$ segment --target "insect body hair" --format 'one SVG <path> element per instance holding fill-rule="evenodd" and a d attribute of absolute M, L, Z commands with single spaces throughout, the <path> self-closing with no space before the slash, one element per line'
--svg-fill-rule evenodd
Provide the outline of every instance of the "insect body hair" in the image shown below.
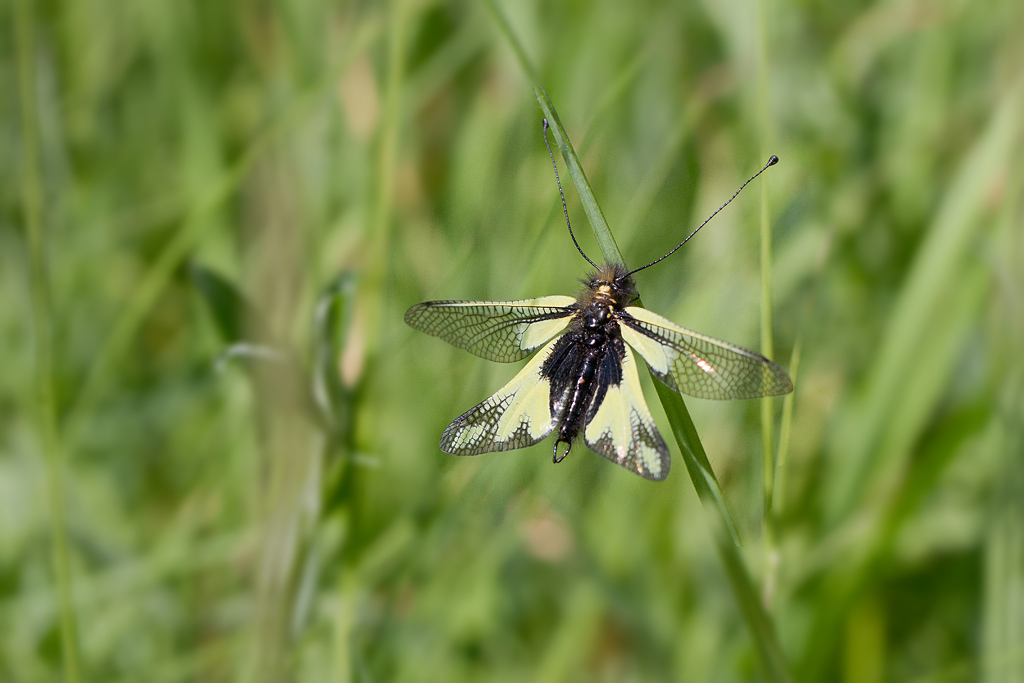
<path fill-rule="evenodd" d="M 590 273 L 587 277 L 581 280 L 584 286 L 577 297 L 578 307 L 585 308 L 596 301 L 604 301 L 618 309 L 623 308 L 638 298 L 635 284 L 627 269 L 623 264 L 615 263 L 606 263 L 603 267 Z"/>

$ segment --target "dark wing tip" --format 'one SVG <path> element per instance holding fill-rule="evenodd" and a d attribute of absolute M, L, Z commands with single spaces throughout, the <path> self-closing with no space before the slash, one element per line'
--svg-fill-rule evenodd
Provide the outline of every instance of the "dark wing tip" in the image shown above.
<path fill-rule="evenodd" d="M 442 452 L 451 455 L 472 455 L 476 454 L 472 449 L 468 449 L 464 446 L 460 447 L 456 446 L 457 438 L 461 432 L 463 415 L 451 422 L 443 431 L 439 441 L 439 447 Z"/>
<path fill-rule="evenodd" d="M 411 327 L 432 334 L 429 330 L 425 329 L 423 322 L 423 316 L 424 312 L 438 307 L 439 304 L 452 303 L 448 300 L 425 301 L 412 306 L 404 313 L 404 321 Z"/>
<path fill-rule="evenodd" d="M 765 392 L 764 396 L 781 396 L 793 392 L 794 386 L 792 380 L 786 371 L 776 363 L 766 359 Z"/>
<path fill-rule="evenodd" d="M 452 447 L 454 440 L 451 431 L 451 424 L 443 431 L 439 441 L 439 449 L 444 453 L 451 455 L 458 455 Z"/>
<path fill-rule="evenodd" d="M 404 314 L 404 322 L 410 326 L 416 328 L 415 321 L 418 317 L 419 312 L 427 306 L 426 302 L 411 306 Z"/>

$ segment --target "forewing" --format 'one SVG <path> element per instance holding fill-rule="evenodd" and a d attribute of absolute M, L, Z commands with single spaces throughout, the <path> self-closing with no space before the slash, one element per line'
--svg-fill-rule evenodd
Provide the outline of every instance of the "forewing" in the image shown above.
<path fill-rule="evenodd" d="M 472 455 L 523 448 L 541 442 L 558 424 L 551 410 L 552 400 L 549 380 L 542 372 L 543 364 L 559 340 L 550 342 L 507 384 L 494 394 L 453 421 L 443 432 L 440 442 L 441 451 L 455 455 Z M 560 404 L 565 401 L 560 397 L 556 403 Z"/>
<path fill-rule="evenodd" d="M 601 399 L 600 393 L 588 412 L 584 435 L 587 446 L 596 453 L 647 479 L 659 481 L 667 477 L 670 467 L 669 451 L 657 428 L 643 396 L 633 354 L 623 348 L 621 361 L 614 352 L 606 354 L 599 367 L 596 379 L 605 390 Z"/>
<path fill-rule="evenodd" d="M 429 301 L 412 306 L 405 314 L 405 322 L 412 327 L 486 359 L 499 362 L 511 362 L 523 359 L 547 341 L 564 330 L 577 310 L 569 307 L 576 301 L 570 296 L 549 296 L 532 299 L 511 301 Z"/>
<path fill-rule="evenodd" d="M 653 373 L 670 388 L 693 397 L 712 399 L 745 399 L 786 394 L 793 390 L 792 380 L 779 365 L 755 352 L 678 326 L 663 317 L 642 308 L 629 307 L 617 315 L 623 339 L 643 357 Z"/>

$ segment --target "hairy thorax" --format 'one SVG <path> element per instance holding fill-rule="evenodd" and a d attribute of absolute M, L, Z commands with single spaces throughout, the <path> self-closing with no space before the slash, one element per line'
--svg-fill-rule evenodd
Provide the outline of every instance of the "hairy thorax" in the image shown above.
<path fill-rule="evenodd" d="M 590 274 L 582 282 L 584 286 L 577 296 L 577 307 L 584 311 L 585 317 L 588 311 L 596 311 L 600 309 L 621 310 L 634 301 L 637 297 L 636 287 L 625 266 L 618 264 L 606 264 L 603 268 Z"/>

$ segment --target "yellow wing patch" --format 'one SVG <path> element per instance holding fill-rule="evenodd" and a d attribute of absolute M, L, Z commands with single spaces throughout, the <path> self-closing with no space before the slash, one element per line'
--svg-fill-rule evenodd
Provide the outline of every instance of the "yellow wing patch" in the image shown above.
<path fill-rule="evenodd" d="M 527 325 L 519 334 L 519 347 L 525 351 L 533 350 L 564 330 L 572 318 L 566 317 L 534 322 Z M 555 295 L 531 300 L 536 307 L 567 307 L 576 301 L 571 297 L 560 295 Z"/>
<path fill-rule="evenodd" d="M 642 356 L 653 370 L 661 375 L 667 373 L 669 368 L 669 360 L 664 346 L 653 339 L 636 331 L 627 325 L 620 325 L 622 338 Z"/>

